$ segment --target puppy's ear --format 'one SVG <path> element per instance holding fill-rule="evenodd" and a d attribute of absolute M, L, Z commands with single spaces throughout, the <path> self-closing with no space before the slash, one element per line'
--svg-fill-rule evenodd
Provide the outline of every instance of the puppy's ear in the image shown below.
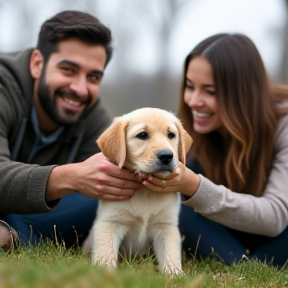
<path fill-rule="evenodd" d="M 179 161 L 183 163 L 185 166 L 186 160 L 186 156 L 193 142 L 193 140 L 192 138 L 183 127 L 180 121 L 180 119 L 178 123 L 178 120 L 176 124 L 178 130 L 179 136 L 179 142 L 178 153 Z"/>
<path fill-rule="evenodd" d="M 120 166 L 121 169 L 126 159 L 126 130 L 128 126 L 128 122 L 122 120 L 121 117 L 117 117 L 110 126 L 100 136 L 96 142 L 103 153 L 110 161 Z"/>

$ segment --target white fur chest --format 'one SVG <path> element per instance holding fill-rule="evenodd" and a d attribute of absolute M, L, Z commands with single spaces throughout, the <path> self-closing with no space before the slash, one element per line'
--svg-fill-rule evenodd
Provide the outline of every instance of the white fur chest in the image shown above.
<path fill-rule="evenodd" d="M 107 222 L 111 216 L 111 221 L 125 222 L 128 218 L 132 220 L 132 218 L 140 218 L 147 219 L 162 213 L 161 211 L 165 209 L 173 210 L 177 213 L 179 208 L 180 202 L 179 195 L 175 193 L 165 194 L 155 193 L 145 188 L 136 192 L 133 197 L 127 200 L 123 201 L 99 201 L 99 206 L 98 210 L 97 217 L 102 218 L 103 216 Z"/>
<path fill-rule="evenodd" d="M 97 215 L 93 228 L 94 232 L 93 235 L 92 243 L 98 243 L 97 247 L 104 246 L 99 243 L 100 238 L 104 240 L 103 235 L 107 236 L 104 241 L 110 241 L 111 250 L 122 248 L 124 250 L 126 257 L 131 257 L 135 254 L 143 254 L 147 252 L 152 244 L 153 239 L 158 232 L 164 227 L 174 227 L 177 229 L 178 218 L 180 207 L 180 195 L 177 193 L 163 194 L 153 192 L 147 189 L 143 189 L 136 192 L 133 197 L 128 200 L 122 201 L 105 201 L 101 200 L 99 204 Z M 99 234 L 101 237 L 97 238 Z"/>

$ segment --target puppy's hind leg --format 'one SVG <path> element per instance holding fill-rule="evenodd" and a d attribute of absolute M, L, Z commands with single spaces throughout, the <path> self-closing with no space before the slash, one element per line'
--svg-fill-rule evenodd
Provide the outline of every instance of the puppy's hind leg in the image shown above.
<path fill-rule="evenodd" d="M 156 255 L 158 261 L 159 267 L 163 272 L 170 274 L 174 274 L 179 275 L 183 274 L 181 260 L 181 237 L 178 228 L 170 225 L 163 224 L 156 229 L 152 231 L 153 245 L 154 251 Z"/>
<path fill-rule="evenodd" d="M 127 231 L 125 227 L 117 225 L 112 222 L 99 221 L 94 224 L 92 232 L 91 250 L 92 262 L 94 264 L 113 266 L 115 267 L 117 266 L 118 254 L 120 245 Z"/>

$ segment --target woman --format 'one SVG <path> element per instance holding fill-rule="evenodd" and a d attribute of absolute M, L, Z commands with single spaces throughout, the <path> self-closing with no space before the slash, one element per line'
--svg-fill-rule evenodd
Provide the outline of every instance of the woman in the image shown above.
<path fill-rule="evenodd" d="M 176 173 L 167 182 L 152 176 L 142 183 L 155 191 L 168 192 L 180 191 L 185 197 L 180 219 L 180 227 L 183 234 L 185 252 L 203 259 L 213 254 L 229 264 L 240 261 L 244 255 L 249 258 L 253 257 L 282 267 L 288 258 L 287 242 L 288 238 L 288 154 L 288 88 L 274 84 L 269 80 L 262 60 L 255 46 L 249 38 L 240 34 L 217 34 L 206 39 L 196 46 L 186 58 L 181 90 L 179 114 L 186 129 L 194 140 L 187 162 L 187 167 L 180 163 Z"/>

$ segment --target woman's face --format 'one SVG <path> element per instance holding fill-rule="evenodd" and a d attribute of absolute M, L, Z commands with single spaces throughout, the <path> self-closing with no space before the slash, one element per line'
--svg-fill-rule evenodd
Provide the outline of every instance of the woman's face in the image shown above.
<path fill-rule="evenodd" d="M 210 64 L 206 58 L 202 56 L 196 56 L 190 60 L 187 71 L 186 78 L 186 82 L 184 92 L 184 102 L 191 108 L 191 112 L 193 116 L 193 127 L 196 132 L 203 134 L 211 132 L 215 130 L 219 130 L 222 125 L 222 120 L 218 108 L 218 103 L 215 94 L 216 94 L 216 90 L 213 77 L 213 73 L 212 68 Z"/>

